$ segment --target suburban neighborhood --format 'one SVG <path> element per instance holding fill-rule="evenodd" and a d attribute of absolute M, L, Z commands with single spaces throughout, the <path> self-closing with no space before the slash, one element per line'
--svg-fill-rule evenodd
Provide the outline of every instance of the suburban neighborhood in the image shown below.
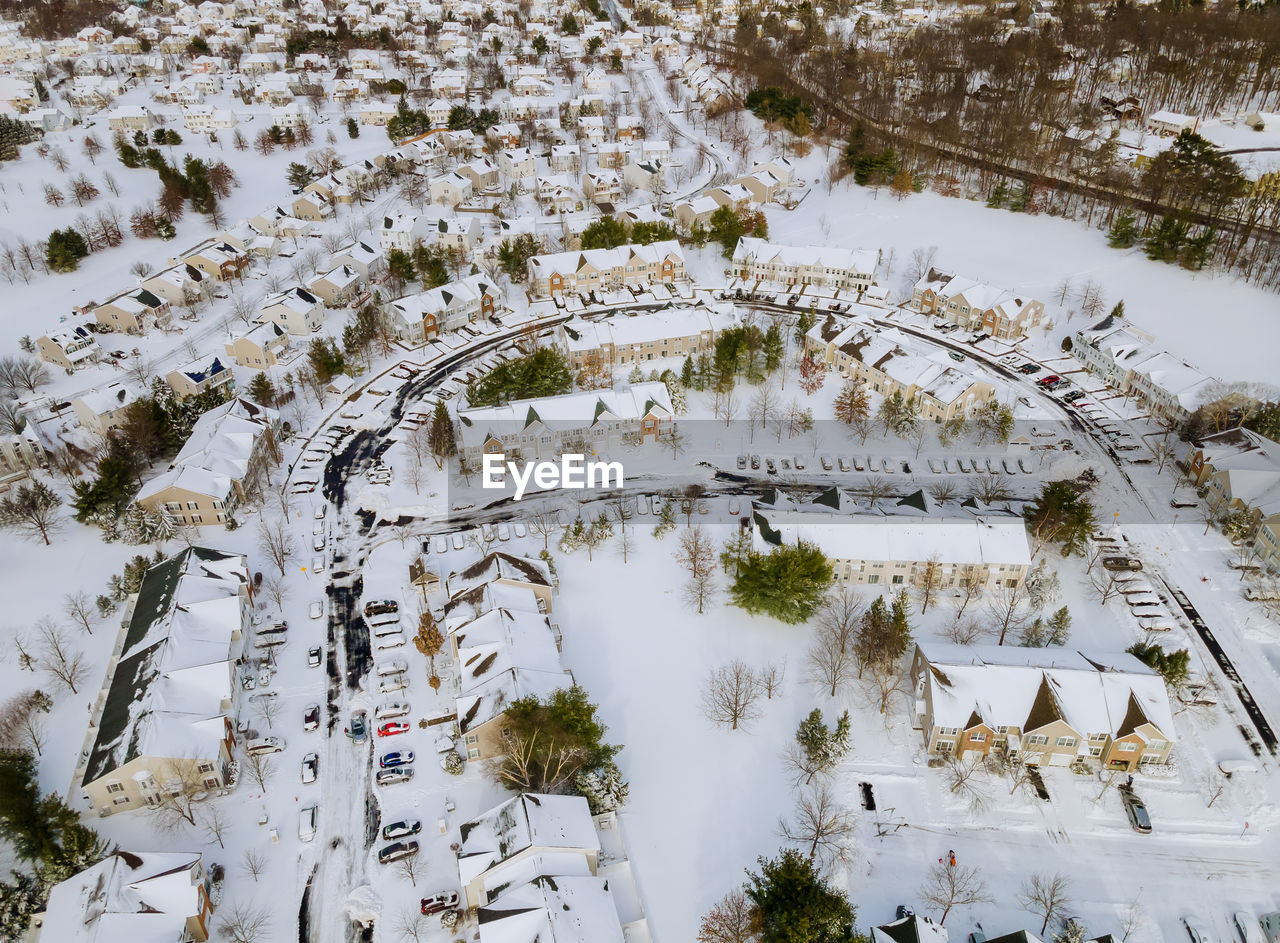
<path fill-rule="evenodd" d="M 17 943 L 677 943 L 1277 943 L 1280 939 L 1280 341 L 1280 81 L 1274 4 L 679 3 L 672 0 L 107 3 L 13 1 L 0 10 L 0 267 L 8 327 L 0 338 L 0 552 L 9 594 L 0 671 L 0 939 Z"/>

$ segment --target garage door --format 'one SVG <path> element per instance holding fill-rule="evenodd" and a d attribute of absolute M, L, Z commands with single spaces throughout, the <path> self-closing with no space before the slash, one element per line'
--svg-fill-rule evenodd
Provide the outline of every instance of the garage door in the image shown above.
<path fill-rule="evenodd" d="M 1049 755 L 1049 765 L 1063 767 L 1068 766 L 1073 758 L 1072 754 L 1062 754 L 1054 753 Z"/>

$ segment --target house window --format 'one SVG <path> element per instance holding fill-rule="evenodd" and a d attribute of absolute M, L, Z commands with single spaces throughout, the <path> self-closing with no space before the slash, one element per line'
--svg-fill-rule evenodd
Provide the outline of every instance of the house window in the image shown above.
<path fill-rule="evenodd" d="M 478 743 L 478 735 L 468 735 L 466 738 L 466 744 L 473 744 Z"/>
<path fill-rule="evenodd" d="M 1056 739 L 1055 744 L 1058 747 L 1068 748 L 1077 746 L 1077 738 L 1071 737 L 1060 737 Z"/>
<path fill-rule="evenodd" d="M 1149 753 L 1144 753 L 1139 761 L 1139 765 L 1144 765 L 1161 762 L 1161 757 L 1159 754 Z"/>
<path fill-rule="evenodd" d="M 107 793 L 112 794 L 119 793 L 124 791 L 124 787 L 121 783 L 115 782 L 107 783 Z"/>
<path fill-rule="evenodd" d="M 944 740 L 935 742 L 935 752 L 942 754 L 949 754 L 954 749 L 954 743 L 951 741 L 946 741 Z"/>
<path fill-rule="evenodd" d="M 959 729 L 952 727 L 939 727 L 938 732 L 939 736 L 953 737 L 959 734 Z"/>
<path fill-rule="evenodd" d="M 187 502 L 186 506 L 187 510 L 198 510 L 199 507 L 198 502 Z"/>
<path fill-rule="evenodd" d="M 1026 742 L 1030 745 L 1048 745 L 1048 737 L 1045 735 L 1029 735 Z"/>
<path fill-rule="evenodd" d="M 969 741 L 974 742 L 985 742 L 987 738 L 986 732 L 975 731 L 968 734 Z"/>
<path fill-rule="evenodd" d="M 206 790 L 210 790 L 219 788 L 220 784 L 217 778 L 211 777 L 206 777 L 204 780 L 204 786 Z"/>
<path fill-rule="evenodd" d="M 1089 746 L 1089 755 L 1092 757 L 1100 757 L 1102 752 L 1102 747 L 1098 746 Z"/>
<path fill-rule="evenodd" d="M 1138 748 L 1137 744 L 1130 742 L 1124 742 L 1117 745 L 1118 752 L 1136 752 Z"/>
<path fill-rule="evenodd" d="M 475 748 L 470 748 L 472 749 L 468 749 L 468 759 L 479 759 L 479 750 Z"/>
<path fill-rule="evenodd" d="M 113 805 L 120 805 L 127 804 L 131 801 L 129 797 L 115 797 L 112 802 Z"/>
<path fill-rule="evenodd" d="M 206 762 L 200 764 L 198 768 L 199 772 L 203 773 L 212 772 L 215 768 L 213 763 Z"/>
<path fill-rule="evenodd" d="M 878 584 L 880 579 L 879 574 L 873 574 L 868 576 L 867 580 L 868 584 Z"/>
<path fill-rule="evenodd" d="M 1162 751 L 1168 746 L 1168 742 L 1164 740 L 1151 740 L 1148 745 L 1148 749 L 1154 751 Z"/>
<path fill-rule="evenodd" d="M 199 514 L 192 514 L 190 517 L 190 522 L 194 524 L 202 523 L 202 516 Z"/>
<path fill-rule="evenodd" d="M 996 733 L 1000 735 L 1006 735 L 1008 732 L 1008 726 L 998 726 L 996 729 Z"/>

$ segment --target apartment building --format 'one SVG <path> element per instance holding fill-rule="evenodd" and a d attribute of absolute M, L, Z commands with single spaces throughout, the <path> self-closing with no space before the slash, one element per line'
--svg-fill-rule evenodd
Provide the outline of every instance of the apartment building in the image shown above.
<path fill-rule="evenodd" d="M 657 282 L 668 283 L 686 280 L 685 259 L 678 241 L 668 240 L 645 245 L 625 245 L 610 249 L 599 249 L 538 255 L 529 259 L 528 266 L 530 286 L 534 295 L 540 297 L 563 294 L 648 286 Z"/>
<path fill-rule="evenodd" d="M 1044 311 L 1044 302 L 1014 292 L 953 274 L 931 269 L 913 287 L 910 306 L 923 313 L 939 317 L 972 331 L 982 331 L 995 338 L 1011 339 L 1023 336 L 1032 328 L 1040 324 Z"/>
<path fill-rule="evenodd" d="M 875 283 L 875 273 L 881 258 L 881 250 L 865 250 L 820 246 L 794 246 L 771 243 L 759 238 L 743 236 L 739 241 L 733 253 L 731 266 L 734 277 L 749 281 L 757 281 L 789 286 L 808 285 L 846 291 L 864 291 Z"/>

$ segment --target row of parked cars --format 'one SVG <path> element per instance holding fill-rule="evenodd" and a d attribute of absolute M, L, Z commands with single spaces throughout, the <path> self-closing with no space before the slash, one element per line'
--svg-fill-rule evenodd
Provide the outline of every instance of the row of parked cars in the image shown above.
<path fill-rule="evenodd" d="M 932 458 L 927 460 L 929 472 L 936 475 L 946 475 L 978 473 L 1030 474 L 1033 470 L 1030 461 L 1026 457 L 1006 456 L 976 456 L 969 458 Z M 913 474 L 913 465 L 906 459 L 871 456 L 839 456 L 834 459 L 828 455 L 821 455 L 818 460 L 823 471 L 831 472 L 838 466 L 840 472 L 849 473 L 896 474 L 900 469 L 903 474 Z M 759 470 L 763 464 L 767 473 L 773 475 L 806 470 L 806 460 L 801 456 L 776 458 L 752 454 L 737 456 L 737 468 L 744 471 L 749 464 L 752 470 Z"/>
<path fill-rule="evenodd" d="M 1236 911 L 1232 916 L 1232 927 L 1241 943 L 1280 943 L 1280 912 L 1267 913 L 1259 917 L 1245 911 Z M 1190 943 L 1214 943 L 1215 937 L 1204 931 L 1194 917 L 1183 917 L 1182 922 Z"/>

